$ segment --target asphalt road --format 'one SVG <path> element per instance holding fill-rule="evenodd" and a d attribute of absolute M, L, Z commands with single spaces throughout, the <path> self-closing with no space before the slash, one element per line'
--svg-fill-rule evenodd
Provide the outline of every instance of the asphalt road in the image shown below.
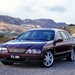
<path fill-rule="evenodd" d="M 1 62 L 0 65 L 0 75 L 75 75 L 75 60 L 71 62 L 69 62 L 65 60 L 59 60 L 55 61 L 55 63 L 49 68 L 45 68 L 41 67 L 37 64 L 31 63 L 19 64 L 15 64 L 11 66 L 7 66 L 2 64 Z"/>

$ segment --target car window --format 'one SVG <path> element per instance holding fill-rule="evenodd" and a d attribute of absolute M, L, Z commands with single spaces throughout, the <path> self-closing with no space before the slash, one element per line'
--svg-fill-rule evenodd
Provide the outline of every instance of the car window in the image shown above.
<path fill-rule="evenodd" d="M 56 40 L 61 39 L 62 39 L 62 37 L 60 33 L 58 32 L 57 31 L 55 38 Z"/>
<path fill-rule="evenodd" d="M 20 35 L 17 39 L 20 40 L 36 40 L 45 41 L 49 41 L 54 40 L 55 34 L 56 33 L 52 30 L 31 30 L 29 31 L 24 33 Z"/>
<path fill-rule="evenodd" d="M 64 31 L 60 31 L 61 36 L 62 34 L 63 40 L 70 40 L 70 39 L 69 35 L 65 32 Z"/>
<path fill-rule="evenodd" d="M 66 31 L 65 34 L 68 40 L 72 39 L 71 38 L 70 36 Z"/>

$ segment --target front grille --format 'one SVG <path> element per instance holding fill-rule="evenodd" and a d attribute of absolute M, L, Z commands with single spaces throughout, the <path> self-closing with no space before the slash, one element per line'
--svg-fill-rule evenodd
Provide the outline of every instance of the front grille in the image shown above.
<path fill-rule="evenodd" d="M 10 53 L 23 53 L 27 50 L 25 49 L 20 49 L 14 48 L 10 48 L 8 49 Z"/>

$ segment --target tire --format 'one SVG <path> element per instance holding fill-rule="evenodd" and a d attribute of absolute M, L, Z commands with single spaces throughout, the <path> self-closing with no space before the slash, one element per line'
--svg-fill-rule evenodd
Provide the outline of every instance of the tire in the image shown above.
<path fill-rule="evenodd" d="M 4 60 L 0 62 L 3 64 L 6 65 L 13 65 L 13 62 L 9 62 Z"/>
<path fill-rule="evenodd" d="M 42 62 L 44 67 L 48 68 L 51 67 L 54 62 L 54 55 L 51 51 L 47 51 L 45 54 L 44 58 Z"/>
<path fill-rule="evenodd" d="M 73 61 L 74 59 L 74 49 L 72 49 L 69 55 L 66 59 L 68 60 L 66 61 Z"/>

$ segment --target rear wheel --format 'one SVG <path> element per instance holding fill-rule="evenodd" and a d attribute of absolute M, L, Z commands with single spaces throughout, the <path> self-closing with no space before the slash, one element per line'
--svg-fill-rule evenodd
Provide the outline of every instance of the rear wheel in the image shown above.
<path fill-rule="evenodd" d="M 72 49 L 69 55 L 66 59 L 69 61 L 73 61 L 74 59 L 74 49 Z"/>
<path fill-rule="evenodd" d="M 2 64 L 7 65 L 13 65 L 13 62 L 9 62 L 4 60 L 0 62 L 2 62 Z"/>
<path fill-rule="evenodd" d="M 45 54 L 43 61 L 43 66 L 48 68 L 49 67 L 53 64 L 54 60 L 54 56 L 52 52 L 51 51 L 47 51 Z"/>

